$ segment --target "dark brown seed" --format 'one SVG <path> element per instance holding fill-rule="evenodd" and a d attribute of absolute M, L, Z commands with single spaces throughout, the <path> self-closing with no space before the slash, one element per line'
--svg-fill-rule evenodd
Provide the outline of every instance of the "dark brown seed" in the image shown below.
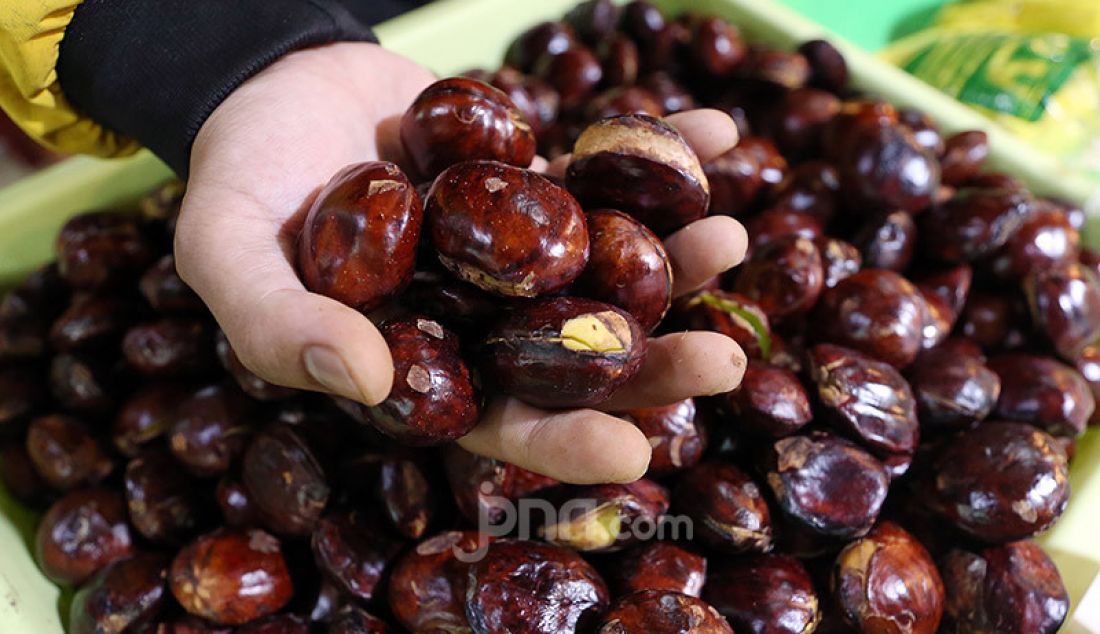
<path fill-rule="evenodd" d="M 488 335 L 484 348 L 486 372 L 500 389 L 534 405 L 546 407 L 588 407 L 604 401 L 620 386 L 636 374 L 645 358 L 647 339 L 641 328 L 629 313 L 609 305 L 586 299 L 562 297 L 538 300 L 517 308 Z"/>
<path fill-rule="evenodd" d="M 109 475 L 114 467 L 113 462 L 84 423 L 72 417 L 61 415 L 51 415 L 34 419 L 27 428 L 26 443 L 27 452 L 38 474 L 54 489 L 68 490 L 80 485 L 97 484 Z"/>
<path fill-rule="evenodd" d="M 820 339 L 853 348 L 870 356 L 900 368 L 913 361 L 921 348 L 924 321 L 923 300 L 916 288 L 906 279 L 890 271 L 874 269 L 865 269 L 843 280 L 833 287 L 823 292 L 815 313 Z"/>
<path fill-rule="evenodd" d="M 1095 410 L 1095 401 L 1092 393 L 1083 377 L 1071 367 L 1050 358 L 1018 353 L 997 355 L 989 361 L 988 367 L 999 376 L 1001 387 L 1000 396 L 996 406 L 996 415 L 1000 418 L 1029 423 L 1054 435 L 1074 437 L 1082 433 Z"/>
<path fill-rule="evenodd" d="M 143 447 L 165 436 L 175 421 L 177 406 L 190 395 L 183 386 L 173 383 L 151 383 L 131 395 L 119 409 L 112 428 L 111 436 L 115 448 L 126 457 L 136 457 Z"/>
<path fill-rule="evenodd" d="M 388 566 L 400 550 L 400 544 L 387 536 L 385 532 L 367 516 L 356 512 L 341 512 L 321 518 L 310 541 L 315 561 L 322 574 L 346 594 L 362 601 L 370 601 L 375 594 L 383 589 L 382 580 Z"/>
<path fill-rule="evenodd" d="M 817 388 L 817 395 L 831 422 L 843 432 L 865 445 L 877 454 L 911 453 L 916 449 L 919 438 L 919 425 L 916 413 L 916 402 L 909 385 L 899 372 L 890 365 L 872 359 L 852 350 L 828 344 L 819 344 L 809 352 L 810 376 Z"/>
<path fill-rule="evenodd" d="M 854 244 L 860 249 L 864 266 L 871 268 L 887 269 L 897 272 L 904 272 L 909 266 L 917 236 L 916 226 L 910 214 L 902 211 L 894 211 L 874 217 L 865 224 L 853 239 Z"/>
<path fill-rule="evenodd" d="M 125 335 L 122 345 L 123 356 L 130 366 L 143 375 L 159 378 L 190 376 L 204 373 L 213 366 L 213 334 L 210 327 L 205 321 L 188 319 L 166 319 L 160 321 L 133 327 Z"/>
<path fill-rule="evenodd" d="M 821 618 L 818 596 L 814 589 L 810 575 L 798 560 L 786 555 L 758 555 L 751 557 L 727 560 L 711 572 L 703 597 L 728 620 L 738 633 L 765 634 L 804 634 L 814 631 Z"/>
<path fill-rule="evenodd" d="M 964 531 L 982 540 L 997 542 L 1024 538 L 1045 529 L 1054 523 L 1065 508 L 1069 493 L 1068 469 L 1065 453 L 1051 436 L 1029 425 L 1009 422 L 986 422 L 943 443 L 931 462 L 925 463 L 926 473 L 922 474 L 923 501 Z"/>
<path fill-rule="evenodd" d="M 469 568 L 474 559 L 488 547 L 492 540 L 491 536 L 473 531 L 452 531 L 437 535 L 422 542 L 402 556 L 395 565 L 389 581 L 388 597 L 390 609 L 398 621 L 410 631 L 425 632 L 469 632 L 465 609 Z"/>
<path fill-rule="evenodd" d="M 146 270 L 139 282 L 139 290 L 148 303 L 157 311 L 163 313 L 191 313 L 202 312 L 206 306 L 199 297 L 178 275 L 173 254 L 163 256 L 163 257 Z"/>
<path fill-rule="evenodd" d="M 451 445 L 445 455 L 444 465 L 447 477 L 456 505 L 467 521 L 479 525 L 497 525 L 504 518 L 505 510 L 502 505 L 557 484 L 556 480 L 521 468 L 509 463 L 465 451 L 456 445 Z"/>
<path fill-rule="evenodd" d="M 292 598 L 294 588 L 279 541 L 263 531 L 222 528 L 200 537 L 188 545 L 176 555 L 169 573 L 170 588 L 177 601 L 189 613 L 218 624 L 241 625 L 278 611 Z"/>
<path fill-rule="evenodd" d="M 761 491 L 748 475 L 733 465 L 707 462 L 696 466 L 686 472 L 678 481 L 673 498 L 678 509 L 693 519 L 696 537 L 712 548 L 731 553 L 750 552 L 766 552 L 772 549 L 772 523 L 767 503 Z"/>
<path fill-rule="evenodd" d="M 932 431 L 961 429 L 983 420 L 993 411 L 1001 392 L 1001 381 L 997 374 L 987 367 L 980 356 L 962 355 L 950 347 L 938 347 L 923 352 L 909 368 L 906 373 L 917 403 L 919 419 L 923 430 Z"/>
<path fill-rule="evenodd" d="M 766 460 L 766 479 L 781 510 L 798 523 L 822 535 L 844 538 L 851 538 L 866 534 L 874 524 L 885 500 L 890 479 L 883 464 L 867 452 L 844 440 L 827 434 L 815 434 L 810 436 L 793 436 L 778 440 L 770 448 Z"/>
<path fill-rule="evenodd" d="M 133 552 L 132 538 L 128 527 L 124 500 L 121 493 L 102 488 L 72 490 L 51 506 L 38 525 L 35 543 L 36 559 L 44 574 L 57 584 L 78 585 L 101 569 L 116 561 L 130 557 Z"/>
<path fill-rule="evenodd" d="M 354 605 L 346 605 L 334 615 L 328 625 L 327 634 L 386 634 L 390 631 L 385 622 Z M 307 627 L 303 632 L 309 632 Z"/>
<path fill-rule="evenodd" d="M 726 335 L 739 344 L 749 358 L 768 360 L 771 354 L 772 340 L 768 319 L 760 307 L 743 295 L 719 290 L 702 290 L 679 299 L 674 307 L 678 326 L 690 330 L 710 330 Z"/>
<path fill-rule="evenodd" d="M 557 516 L 540 528 L 540 536 L 548 542 L 582 552 L 613 552 L 644 540 L 656 533 L 658 522 L 669 508 L 669 494 L 666 488 L 649 480 L 642 479 L 628 484 L 607 484 L 576 488 L 566 492 Z"/>
<path fill-rule="evenodd" d="M 124 333 L 137 321 L 141 314 L 141 310 L 137 303 L 129 299 L 111 296 L 87 295 L 76 301 L 53 323 L 50 332 L 50 342 L 54 349 L 63 352 L 69 352 L 84 348 L 105 347 L 118 344 Z"/>
<path fill-rule="evenodd" d="M 591 211 L 586 215 L 590 239 L 590 256 L 586 267 L 574 285 L 574 292 L 583 296 L 617 306 L 632 314 L 646 332 L 652 331 L 665 315 L 671 305 L 673 280 L 671 262 L 663 244 L 655 234 L 635 219 L 617 210 L 602 209 Z"/>
<path fill-rule="evenodd" d="M 707 560 L 701 555 L 669 542 L 653 542 L 624 552 L 618 559 L 618 566 L 614 569 L 613 578 L 616 594 L 622 596 L 644 590 L 664 590 L 696 597 L 700 596 L 707 573 Z"/>
<path fill-rule="evenodd" d="M 848 79 L 848 70 L 846 62 L 841 53 L 830 43 L 824 40 L 810 40 L 799 46 L 798 50 L 807 60 L 811 69 L 810 84 L 817 86 L 835 93 L 840 93 L 847 87 Z"/>
<path fill-rule="evenodd" d="M 734 634 L 730 625 L 713 607 L 694 597 L 664 590 L 645 590 L 621 598 L 614 603 L 603 617 L 597 632 L 601 634 L 646 634 L 672 632 L 688 632 L 700 634 Z"/>
<path fill-rule="evenodd" d="M 1073 228 L 1061 210 L 1043 206 L 1041 201 L 1038 208 L 1013 234 L 1002 248 L 991 256 L 990 267 L 999 276 L 1006 279 L 1017 279 L 1027 276 L 1030 272 L 1067 265 L 1078 260 L 1080 236 L 1077 230 Z M 1094 268 L 1086 267 L 1096 273 Z"/>
<path fill-rule="evenodd" d="M 1100 337 L 1100 278 L 1086 267 L 1075 261 L 1041 270 L 1034 270 L 1025 277 L 1023 285 L 1033 323 L 1051 342 L 1056 350 L 1063 358 L 1073 360 L 1084 346 L 1092 343 Z"/>
<path fill-rule="evenodd" d="M 697 409 L 693 399 L 687 399 L 671 405 L 625 411 L 615 414 L 635 424 L 648 438 L 652 451 L 647 477 L 656 478 L 679 472 L 698 463 L 706 446 L 706 438 L 696 420 Z"/>
<path fill-rule="evenodd" d="M 115 374 L 103 358 L 88 355 L 62 354 L 54 357 L 50 365 L 50 383 L 52 394 L 63 407 L 71 410 L 96 414 L 102 414 L 110 410 L 115 398 L 115 391 L 117 387 Z"/>
<path fill-rule="evenodd" d="M 970 262 L 992 253 L 1004 245 L 1030 214 L 1034 203 L 1030 195 L 1024 190 L 963 188 L 945 203 L 933 206 L 929 211 L 921 216 L 920 227 L 924 252 L 936 259 L 951 263 Z"/>
<path fill-rule="evenodd" d="M 736 423 L 752 433 L 777 438 L 791 435 L 811 421 L 812 413 L 809 399 L 797 376 L 791 371 L 756 360 L 749 360 L 740 387 L 725 397 L 727 405 L 736 418 Z"/>
<path fill-rule="evenodd" d="M 944 609 L 944 585 L 935 564 L 928 552 L 917 539 L 893 522 L 883 522 L 864 537 L 848 545 L 838 556 L 833 572 L 832 586 L 845 619 L 861 631 L 875 631 L 900 634 L 936 634 Z"/>
<path fill-rule="evenodd" d="M 169 442 L 174 457 L 190 470 L 200 476 L 220 475 L 228 470 L 232 462 L 243 453 L 253 429 L 252 424 L 250 406 L 246 398 L 234 388 L 214 385 L 204 388 L 178 405 L 175 421 L 170 431 Z"/>
<path fill-rule="evenodd" d="M 797 236 L 788 236 L 771 241 L 766 247 L 755 249 L 752 258 L 740 268 L 735 285 L 735 290 L 757 303 L 770 319 L 779 319 L 807 311 L 815 305 L 824 285 L 824 273 L 821 256 L 812 240 Z"/>
<path fill-rule="evenodd" d="M 857 127 L 845 141 L 837 165 L 841 179 L 841 189 L 849 205 L 859 211 L 878 212 L 896 209 L 912 213 L 917 212 L 929 206 L 940 187 L 940 167 L 935 157 L 918 143 L 909 130 L 896 125 L 865 125 Z"/>
<path fill-rule="evenodd" d="M 390 349 L 394 364 L 394 384 L 386 400 L 375 406 L 363 407 L 364 417 L 378 430 L 406 444 L 417 445 L 439 444 L 456 439 L 468 433 L 479 420 L 481 411 L 481 396 L 461 355 L 458 337 L 437 322 L 417 315 L 390 320 L 380 329 Z"/>
<path fill-rule="evenodd" d="M 142 536 L 154 542 L 179 545 L 187 541 L 208 518 L 204 489 L 191 479 L 180 474 L 180 467 L 166 450 L 152 450 L 128 462 L 124 477 L 124 486 L 131 523 Z"/>
<path fill-rule="evenodd" d="M 474 631 L 489 634 L 547 633 L 569 631 L 590 626 L 606 608 L 609 600 L 607 587 L 594 568 L 570 550 L 541 543 L 505 539 L 491 545 L 486 556 L 471 567 L 467 592 L 466 612 Z"/>
<path fill-rule="evenodd" d="M 952 186 L 959 186 L 976 177 L 981 170 L 989 153 L 988 135 L 983 131 L 977 130 L 970 130 L 958 133 L 946 138 L 944 153 L 940 160 L 942 168 L 942 180 L 944 184 Z"/>
<path fill-rule="evenodd" d="M 582 132 L 576 143 L 566 175 L 566 186 L 586 208 L 606 207 L 621 210 L 635 217 L 659 235 L 664 235 L 705 216 L 709 205 L 710 193 L 707 179 L 696 155 L 678 131 L 660 119 L 644 115 L 621 115 L 596 122 Z"/>
<path fill-rule="evenodd" d="M 831 288 L 844 279 L 858 272 L 862 267 L 862 257 L 858 249 L 853 245 L 845 241 L 825 236 L 814 240 L 822 259 L 824 278 L 824 288 Z"/>
<path fill-rule="evenodd" d="M 422 92 L 402 117 L 400 131 L 402 144 L 415 170 L 423 180 L 430 180 L 448 167 L 462 161 L 493 160 L 521 167 L 529 166 L 535 154 L 535 137 L 529 124 L 507 95 L 487 84 L 467 78 L 455 77 L 436 82 Z"/>
<path fill-rule="evenodd" d="M 67 221 L 61 229 L 56 242 L 59 273 L 73 286 L 79 288 L 97 288 L 117 285 L 137 278 L 151 262 L 154 256 L 152 247 L 137 216 L 118 212 L 103 211 L 82 214 Z"/>
<path fill-rule="evenodd" d="M 91 579 L 73 596 L 69 620 L 69 631 L 73 634 L 122 634 L 129 631 L 135 631 L 143 625 L 149 623 L 164 605 L 167 594 L 166 582 L 168 562 L 164 556 L 157 554 L 140 554 L 130 559 L 116 563 L 101 571 Z"/>
<path fill-rule="evenodd" d="M 256 435 L 244 455 L 241 471 L 242 481 L 265 526 L 276 533 L 294 536 L 305 536 L 311 534 L 326 506 L 331 491 L 320 463 L 304 439 L 290 425 L 279 423 Z"/>
<path fill-rule="evenodd" d="M 1069 597 L 1058 570 L 1043 550 L 1032 541 L 1018 541 L 988 548 L 977 553 L 960 550 L 952 550 L 941 562 L 941 570 L 945 584 L 947 601 L 942 631 L 948 634 L 962 634 L 968 632 L 995 632 L 1007 634 L 1052 634 L 1059 631 L 1069 611 Z"/>
<path fill-rule="evenodd" d="M 584 270 L 589 254 L 589 242 L 585 218 L 580 206 L 570 193 L 535 172 L 490 161 L 470 161 L 450 167 L 436 179 L 426 203 L 429 236 L 444 266 L 460 278 L 490 292 L 507 297 L 532 297 L 552 293 L 570 284 Z"/>

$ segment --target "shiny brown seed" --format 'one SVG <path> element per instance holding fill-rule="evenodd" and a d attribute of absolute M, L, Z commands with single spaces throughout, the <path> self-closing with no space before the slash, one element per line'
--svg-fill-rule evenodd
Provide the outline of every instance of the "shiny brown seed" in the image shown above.
<path fill-rule="evenodd" d="M 427 88 L 419 95 L 401 119 L 400 132 L 402 144 L 416 172 L 425 180 L 430 180 L 448 167 L 462 161 L 492 160 L 522 167 L 529 166 L 535 154 L 535 137 L 529 124 L 507 95 L 487 84 L 467 78 L 456 77 L 438 81 Z"/>
<path fill-rule="evenodd" d="M 1009 422 L 987 422 L 944 442 L 931 461 L 924 464 L 926 472 L 921 475 L 922 499 L 932 508 L 967 533 L 982 540 L 996 542 L 1020 539 L 1041 531 L 1053 524 L 1065 509 L 1069 493 L 1068 470 L 1065 453 L 1051 436 L 1029 425 Z"/>
<path fill-rule="evenodd" d="M 298 265 L 305 288 L 366 312 L 382 306 L 403 290 L 411 280 L 424 213 L 421 200 L 409 180 L 396 164 L 385 162 L 366 162 L 345 167 L 335 175 L 318 195 L 309 209 L 298 244 Z M 476 108 L 469 116 L 477 117 Z M 454 147 L 448 143 L 442 147 Z"/>
<path fill-rule="evenodd" d="M 127 522 L 125 502 L 121 493 L 103 488 L 75 489 L 54 502 L 38 524 L 35 541 L 36 560 L 46 577 L 58 584 L 79 585 L 92 575 L 113 562 L 130 557 L 133 553 L 133 542 Z"/>
<path fill-rule="evenodd" d="M 658 237 L 638 221 L 617 210 L 602 209 L 591 211 L 586 215 L 590 239 L 590 256 L 587 266 L 575 283 L 574 290 L 577 294 L 617 306 L 632 314 L 646 332 L 652 331 L 668 311 L 672 298 L 672 268 L 668 254 Z"/>
<path fill-rule="evenodd" d="M 471 567 L 467 595 L 467 615 L 474 631 L 488 634 L 543 633 L 572 631 L 592 623 L 607 607 L 609 600 L 607 587 L 594 568 L 572 551 L 551 545 L 517 540 L 502 540 L 491 545 L 486 556 Z"/>
<path fill-rule="evenodd" d="M 383 590 L 382 580 L 387 568 L 400 551 L 401 545 L 386 534 L 382 527 L 368 516 L 358 512 L 337 512 L 321 518 L 311 538 L 311 547 L 317 567 L 325 577 L 349 596 L 364 601 L 369 601 L 379 592 Z"/>
<path fill-rule="evenodd" d="M 169 575 L 170 588 L 177 601 L 190 614 L 224 625 L 241 625 L 278 611 L 292 598 L 294 588 L 279 541 L 263 531 L 222 528 L 198 538 L 179 552 L 172 563 Z"/>
<path fill-rule="evenodd" d="M 130 461 L 125 470 L 123 483 L 131 523 L 142 536 L 154 542 L 179 545 L 191 538 L 209 517 L 207 501 L 204 494 L 208 492 L 191 479 L 179 473 L 179 466 L 167 451 L 157 449 L 150 451 Z"/>
<path fill-rule="evenodd" d="M 571 194 L 535 172 L 491 161 L 470 161 L 450 167 L 436 179 L 426 203 L 428 234 L 444 266 L 460 278 L 490 292 L 507 297 L 532 297 L 552 293 L 571 283 L 584 270 L 589 254 L 589 239 L 583 210 Z"/>
<path fill-rule="evenodd" d="M 812 419 L 811 405 L 806 392 L 798 378 L 794 373 L 786 369 L 755 360 L 749 360 L 740 386 L 725 397 L 727 405 L 736 418 L 736 423 L 752 433 L 777 438 L 790 435 L 798 431 Z"/>
<path fill-rule="evenodd" d="M 1058 570 L 1047 554 L 1033 541 L 1017 541 L 973 552 L 957 549 L 950 552 L 942 560 L 940 566 L 946 589 L 946 606 L 942 631 L 951 634 L 987 631 L 1008 634 L 1053 634 L 1061 629 L 1070 607 L 1069 597 Z"/>
<path fill-rule="evenodd" d="M 698 597 L 702 591 L 707 572 L 707 560 L 701 555 L 669 542 L 653 542 L 624 552 L 617 560 L 618 565 L 614 567 L 612 581 L 617 595 L 622 596 L 644 590 L 663 590 Z"/>
<path fill-rule="evenodd" d="M 1025 277 L 1023 285 L 1033 323 L 1051 342 L 1058 353 L 1065 359 L 1074 359 L 1082 348 L 1100 338 L 1100 278 L 1086 267 L 1075 261 L 1041 270 L 1033 270 Z"/>
<path fill-rule="evenodd" d="M 809 574 L 799 560 L 786 555 L 758 555 L 750 557 L 727 560 L 711 572 L 702 596 L 728 620 L 738 633 L 763 634 L 804 634 L 814 631 L 821 619 L 819 599 Z"/>
<path fill-rule="evenodd" d="M 807 311 L 815 305 L 824 286 L 825 277 L 820 253 L 812 240 L 796 236 L 790 236 L 774 240 L 765 247 L 755 249 L 752 258 L 740 267 L 734 289 L 758 304 L 771 319 L 779 319 Z"/>
<path fill-rule="evenodd" d="M 772 549 L 772 523 L 767 503 L 760 489 L 748 475 L 733 465 L 710 462 L 704 462 L 687 471 L 678 481 L 673 497 L 677 509 L 692 518 L 695 528 L 695 536 L 710 547 L 727 552 L 766 552 Z"/>
<path fill-rule="evenodd" d="M 145 624 L 149 623 L 162 608 L 168 594 L 166 584 L 168 562 L 163 555 L 146 553 L 118 562 L 103 570 L 85 584 L 73 597 L 70 609 L 69 630 L 72 634 L 122 634 L 128 631 L 136 631 Z"/>
<path fill-rule="evenodd" d="M 706 435 L 696 421 L 697 409 L 693 399 L 687 399 L 670 405 L 619 412 L 616 415 L 637 425 L 649 441 L 652 451 L 647 477 L 656 478 L 679 472 L 696 464 L 701 458 L 706 445 Z"/>
<path fill-rule="evenodd" d="M 889 480 L 885 467 L 873 456 L 852 444 L 834 436 L 819 433 L 809 436 L 792 436 L 778 440 L 770 447 L 765 462 L 766 479 L 780 509 L 795 522 L 823 535 L 844 538 L 857 537 L 867 533 L 873 525 L 885 501 Z"/>
<path fill-rule="evenodd" d="M 435 536 L 420 543 L 401 557 L 394 566 L 390 579 L 388 597 L 390 609 L 401 625 L 412 631 L 460 632 L 469 630 L 465 609 L 470 564 L 479 552 L 483 552 L 493 540 L 489 535 L 471 531 L 450 531 Z"/>
<path fill-rule="evenodd" d="M 995 372 L 986 366 L 980 356 L 961 355 L 949 346 L 924 351 L 908 369 L 906 374 L 917 403 L 919 419 L 923 430 L 934 431 L 961 429 L 983 420 L 994 410 L 1001 392 L 1001 380 Z"/>
<path fill-rule="evenodd" d="M 908 280 L 890 271 L 875 269 L 865 269 L 843 280 L 833 287 L 824 291 L 816 308 L 815 319 L 820 339 L 849 347 L 900 368 L 913 361 L 921 348 L 924 315 L 922 298 L 917 290 Z"/>
<path fill-rule="evenodd" d="M 919 438 L 919 425 L 916 413 L 916 401 L 908 383 L 897 370 L 888 364 L 871 359 L 853 350 L 828 344 L 820 344 L 811 349 L 809 356 L 811 378 L 816 385 L 818 398 L 830 421 L 841 431 L 867 446 L 877 454 L 912 453 L 916 449 Z"/>
<path fill-rule="evenodd" d="M 292 426 L 280 423 L 268 428 L 255 436 L 244 455 L 241 470 L 242 481 L 265 526 L 276 533 L 294 536 L 305 536 L 311 534 L 326 506 L 331 492 L 324 470 L 308 444 Z"/>
<path fill-rule="evenodd" d="M 638 219 L 659 235 L 664 235 L 703 217 L 708 209 L 710 197 L 709 185 L 698 158 L 679 132 L 660 119 L 644 115 L 623 115 L 598 121 L 585 129 L 577 140 L 566 175 L 566 186 L 586 208 L 605 207 L 622 210 Z"/>
<path fill-rule="evenodd" d="M 381 331 L 390 349 L 394 365 L 393 387 L 386 400 L 374 406 L 362 406 L 364 418 L 383 433 L 409 445 L 433 445 L 454 440 L 468 433 L 480 419 L 482 396 L 461 356 L 458 337 L 437 322 L 420 316 L 413 315 L 392 320 L 382 326 Z"/>
<path fill-rule="evenodd" d="M 579 298 L 544 298 L 518 307 L 488 335 L 484 347 L 485 371 L 499 389 L 537 406 L 550 407 L 588 407 L 602 402 L 640 370 L 647 348 L 647 337 L 630 313 L 600 302 Z"/>
<path fill-rule="evenodd" d="M 997 355 L 989 360 L 988 366 L 999 378 L 1001 386 L 1000 396 L 996 404 L 996 417 L 1032 424 L 1054 435 L 1073 437 L 1082 433 L 1095 410 L 1095 400 L 1084 378 L 1069 366 L 1050 358 L 1019 353 Z"/>
<path fill-rule="evenodd" d="M 65 415 L 52 415 L 33 419 L 26 430 L 26 447 L 28 455 L 42 479 L 55 489 L 68 490 L 80 485 L 97 484 L 109 475 L 114 468 L 113 461 L 100 445 L 89 427 L 80 420 Z"/>
<path fill-rule="evenodd" d="M 864 537 L 850 544 L 839 554 L 833 571 L 832 586 L 845 619 L 860 630 L 899 634 L 936 634 L 944 609 L 944 585 L 935 564 L 928 552 L 915 537 L 893 522 L 882 522 Z"/>
<path fill-rule="evenodd" d="M 581 487 L 564 492 L 557 516 L 540 528 L 540 536 L 548 542 L 582 552 L 607 552 L 616 551 L 645 540 L 651 528 L 655 529 L 669 507 L 669 494 L 666 488 L 649 480 L 642 479 L 628 484 L 609 484 Z"/>
<path fill-rule="evenodd" d="M 681 632 L 688 632 L 700 634 L 733 634 L 730 624 L 711 606 L 695 597 L 663 590 L 646 590 L 622 597 L 614 603 L 603 617 L 597 634 L 647 634 Z"/>

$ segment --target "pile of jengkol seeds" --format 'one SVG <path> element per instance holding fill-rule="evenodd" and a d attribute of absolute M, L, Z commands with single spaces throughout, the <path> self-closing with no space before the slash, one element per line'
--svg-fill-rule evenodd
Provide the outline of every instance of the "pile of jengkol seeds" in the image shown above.
<path fill-rule="evenodd" d="M 269 385 L 242 366 L 202 304 L 177 276 L 169 246 L 183 188 L 169 184 L 142 201 L 143 215 L 93 211 L 68 221 L 57 240 L 58 261 L 30 276 L 0 303 L 0 469 L 7 492 L 44 512 L 34 554 L 50 580 L 78 588 L 68 624 L 75 633 L 526 632 L 1055 633 L 1070 607 L 1057 569 L 1031 538 L 1054 524 L 1069 500 L 1068 461 L 1092 416 L 1100 375 L 1100 255 L 1080 246 L 1081 209 L 1032 194 L 1010 175 L 982 171 L 988 145 L 981 131 L 943 136 L 926 116 L 853 92 L 842 56 L 822 40 L 789 52 L 750 45 L 722 18 L 688 15 L 672 21 L 647 3 L 593 0 L 516 38 L 500 70 L 440 81 L 424 91 L 402 119 L 401 134 L 410 164 L 368 163 L 346 167 L 325 187 L 304 222 L 297 262 L 305 286 L 366 312 L 385 307 L 396 381 L 388 400 L 373 408 Z M 487 394 L 505 393 L 542 407 L 589 407 L 603 402 L 639 369 L 651 332 L 710 329 L 734 338 L 751 358 L 741 388 L 727 395 L 620 413 L 650 437 L 654 455 L 646 478 L 627 485 L 571 486 L 447 445 L 477 424 Z M 661 238 L 706 214 L 734 215 L 747 225 L 752 250 L 746 263 L 699 291 L 672 302 L 672 269 Z M 737 147 L 704 165 L 662 116 L 700 106 L 720 108 L 734 118 L 743 137 Z M 478 535 L 478 519 L 499 521 L 520 498 L 590 502 L 539 526 L 530 540 Z M 650 539 L 636 527 L 669 514 L 690 519 L 691 533 Z M 573 153 L 562 181 L 527 170 L 537 151 L 551 159 L 567 151 Z"/>

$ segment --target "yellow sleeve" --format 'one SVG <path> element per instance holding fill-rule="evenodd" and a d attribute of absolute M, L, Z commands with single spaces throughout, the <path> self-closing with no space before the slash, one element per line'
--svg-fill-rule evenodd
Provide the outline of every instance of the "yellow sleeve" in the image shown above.
<path fill-rule="evenodd" d="M 140 147 L 135 141 L 106 129 L 76 111 L 62 94 L 56 69 L 61 41 L 80 0 L 0 0 L 0 106 L 19 127 L 44 146 L 61 153 L 85 153 L 108 157 L 130 154 Z"/>

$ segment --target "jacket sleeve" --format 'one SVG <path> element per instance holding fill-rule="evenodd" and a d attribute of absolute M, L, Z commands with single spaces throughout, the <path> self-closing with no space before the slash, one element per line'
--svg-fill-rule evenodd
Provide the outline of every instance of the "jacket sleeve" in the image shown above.
<path fill-rule="evenodd" d="M 89 153 L 101 156 L 118 156 L 133 152 L 139 146 L 136 142 L 106 128 L 78 112 L 66 98 L 61 89 L 56 69 L 60 43 L 80 0 L 19 0 L 0 4 L 0 107 L 31 137 L 53 150 L 65 153 Z"/>
<path fill-rule="evenodd" d="M 208 115 L 240 84 L 289 51 L 337 41 L 376 41 L 369 26 L 369 0 L 20 0 L 2 3 L 3 29 L 0 34 L 4 82 L 0 87 L 0 104 L 24 130 L 45 144 L 60 151 L 116 156 L 133 151 L 139 144 L 148 147 L 178 173 L 186 176 L 191 144 Z"/>

